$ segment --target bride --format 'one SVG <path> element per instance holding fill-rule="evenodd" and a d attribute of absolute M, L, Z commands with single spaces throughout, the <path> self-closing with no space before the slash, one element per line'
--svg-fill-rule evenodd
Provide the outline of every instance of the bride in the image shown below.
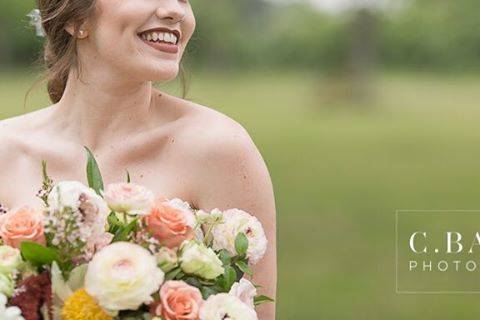
<path fill-rule="evenodd" d="M 177 77 L 183 53 L 195 29 L 195 19 L 189 0 L 38 0 L 38 6 L 42 14 L 43 28 L 46 35 L 45 58 L 48 69 L 48 92 L 53 104 L 38 111 L 0 121 L 0 201 L 4 207 L 12 208 L 21 205 L 40 206 L 39 200 L 34 195 L 42 180 L 40 162 L 46 159 L 50 176 L 57 181 L 68 179 L 86 182 L 84 175 L 85 159 L 83 146 L 89 147 L 96 157 L 107 183 L 123 180 L 127 168 L 133 180 L 167 197 L 179 197 L 204 210 L 238 207 L 258 216 L 266 231 L 270 246 L 266 256 L 256 268 L 254 281 L 263 286 L 264 293 L 275 298 L 276 278 L 275 202 L 269 173 L 261 156 L 245 129 L 230 118 L 209 108 L 168 94 L 154 88 L 151 83 L 168 81 Z M 266 320 L 275 318 L 274 304 L 266 304 L 259 308 L 259 319 Z"/>

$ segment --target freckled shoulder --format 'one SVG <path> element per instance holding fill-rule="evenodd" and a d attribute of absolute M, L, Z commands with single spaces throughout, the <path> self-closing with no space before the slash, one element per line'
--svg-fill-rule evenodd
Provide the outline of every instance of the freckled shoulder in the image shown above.
<path fill-rule="evenodd" d="M 184 124 L 180 133 L 188 148 L 193 159 L 200 161 L 205 160 L 219 160 L 233 156 L 236 157 L 242 153 L 249 153 L 256 152 L 256 148 L 248 132 L 243 126 L 233 119 L 212 108 L 199 104 L 181 99 L 179 103 L 184 111 Z"/>

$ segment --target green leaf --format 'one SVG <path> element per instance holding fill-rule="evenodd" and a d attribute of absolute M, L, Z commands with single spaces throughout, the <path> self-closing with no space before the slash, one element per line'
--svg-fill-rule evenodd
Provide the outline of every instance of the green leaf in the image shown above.
<path fill-rule="evenodd" d="M 208 299 L 208 297 L 212 295 L 215 295 L 219 292 L 212 287 L 207 286 L 203 286 L 200 290 L 202 294 L 203 299 Z"/>
<path fill-rule="evenodd" d="M 237 274 L 234 268 L 230 266 L 227 266 L 223 275 L 218 278 L 218 283 L 220 287 L 225 291 L 223 292 L 228 292 L 231 288 L 237 278 Z"/>
<path fill-rule="evenodd" d="M 239 255 L 245 255 L 248 249 L 248 240 L 245 234 L 243 233 L 239 233 L 236 238 L 235 241 L 235 248 L 238 254 Z"/>
<path fill-rule="evenodd" d="M 178 267 L 172 270 L 167 273 L 166 272 L 165 279 L 166 281 L 171 280 L 172 280 L 182 271 L 180 267 Z"/>
<path fill-rule="evenodd" d="M 87 176 L 89 187 L 96 191 L 97 194 L 101 195 L 101 190 L 104 190 L 104 186 L 103 181 L 100 170 L 99 169 L 98 164 L 94 157 L 93 153 L 85 145 L 84 149 L 85 147 L 87 154 Z"/>
<path fill-rule="evenodd" d="M 138 221 L 138 218 L 134 218 L 130 223 L 123 227 L 120 227 L 116 233 L 115 234 L 115 238 L 114 236 L 113 241 L 117 242 L 118 241 L 126 241 L 129 239 L 130 233 L 131 233 L 136 229 Z"/>
<path fill-rule="evenodd" d="M 130 233 L 135 230 L 137 226 L 138 218 L 133 219 L 128 225 L 120 227 L 119 228 L 115 234 L 113 241 L 114 242 L 123 241 L 127 241 L 129 238 Z"/>
<path fill-rule="evenodd" d="M 175 279 L 177 280 L 181 280 L 184 276 L 185 278 L 185 273 L 182 271 L 180 271 L 180 272 L 176 274 Z"/>
<path fill-rule="evenodd" d="M 131 183 L 131 179 L 129 171 L 127 169 L 126 173 L 127 171 L 127 183 Z"/>
<path fill-rule="evenodd" d="M 222 261 L 224 267 L 225 266 L 230 265 L 231 261 L 231 256 L 229 252 L 227 250 L 223 249 L 219 251 L 218 256 L 221 261 Z"/>
<path fill-rule="evenodd" d="M 109 215 L 107 219 L 109 228 L 109 233 L 115 234 L 118 232 L 119 228 L 123 226 L 123 224 L 118 218 L 115 212 L 112 211 Z"/>
<path fill-rule="evenodd" d="M 201 288 L 202 286 L 201 282 L 196 278 L 194 277 L 189 276 L 182 280 L 188 284 L 197 288 Z"/>
<path fill-rule="evenodd" d="M 23 258 L 31 263 L 35 266 L 40 266 L 51 265 L 53 261 L 59 261 L 59 255 L 56 249 L 50 248 L 45 247 L 39 244 L 34 242 L 25 241 L 21 243 L 20 250 Z"/>
<path fill-rule="evenodd" d="M 254 296 L 254 305 L 257 306 L 263 303 L 270 302 L 274 302 L 275 300 L 267 296 L 264 295 Z"/>
<path fill-rule="evenodd" d="M 241 271 L 250 276 L 253 276 L 253 272 L 252 271 L 248 265 L 244 260 L 240 260 L 235 263 L 235 264 Z"/>

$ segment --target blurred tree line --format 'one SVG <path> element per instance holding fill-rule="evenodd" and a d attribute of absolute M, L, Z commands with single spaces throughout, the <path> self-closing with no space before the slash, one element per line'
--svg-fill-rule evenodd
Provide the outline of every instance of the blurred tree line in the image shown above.
<path fill-rule="evenodd" d="M 208 68 L 257 68 L 262 67 L 286 69 L 293 68 L 317 69 L 322 71 L 335 70 L 348 64 L 361 46 L 380 66 L 431 70 L 480 69 L 480 0 L 412 0 L 401 10 L 392 12 L 378 11 L 368 12 L 369 17 L 365 18 L 365 12 L 346 12 L 334 15 L 319 11 L 306 4 L 277 5 L 261 0 L 209 0 L 208 4 L 203 1 L 191 0 L 197 19 L 197 29 L 187 53 L 192 65 Z M 26 65 L 36 58 L 41 46 L 41 38 L 37 38 L 25 15 L 34 7 L 35 1 L 2 0 L 3 5 L 0 11 L 0 65 Z"/>

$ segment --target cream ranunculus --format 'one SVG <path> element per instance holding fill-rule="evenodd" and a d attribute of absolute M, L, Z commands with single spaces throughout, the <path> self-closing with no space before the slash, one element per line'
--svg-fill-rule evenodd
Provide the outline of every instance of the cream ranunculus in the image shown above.
<path fill-rule="evenodd" d="M 222 293 L 216 295 L 210 296 L 207 300 L 202 306 L 200 310 L 200 320 L 221 320 L 225 319 L 236 320 L 258 320 L 257 314 L 254 310 L 245 304 L 238 298 L 229 294 Z"/>
<path fill-rule="evenodd" d="M 21 267 L 23 263 L 20 252 L 18 249 L 5 245 L 0 246 L 0 273 L 7 275 L 11 274 L 14 271 Z"/>
<path fill-rule="evenodd" d="M 109 311 L 132 310 L 136 310 L 143 304 L 147 304 L 153 301 L 151 295 L 159 289 L 164 279 L 164 272 L 157 265 L 155 257 L 148 251 L 141 246 L 125 242 L 116 242 L 104 248 L 95 255 L 90 263 L 85 278 L 85 288 L 88 294 L 95 298 L 98 302 L 100 306 Z"/>
<path fill-rule="evenodd" d="M 197 275 L 205 279 L 214 279 L 225 272 L 224 271 L 222 262 L 217 256 L 213 250 L 195 241 L 190 241 L 183 244 L 180 251 L 180 264 L 182 269 L 185 273 Z"/>
<path fill-rule="evenodd" d="M 257 218 L 244 211 L 237 209 L 228 209 L 223 214 L 223 223 L 214 226 L 212 231 L 213 237 L 213 249 L 218 250 L 225 249 L 233 255 L 236 255 L 235 240 L 239 233 L 245 233 L 249 243 L 247 253 L 247 257 L 251 265 L 255 264 L 263 258 L 267 248 L 267 239 L 263 227 Z"/>
<path fill-rule="evenodd" d="M 144 215 L 148 214 L 148 211 L 154 200 L 154 193 L 143 186 L 131 183 L 116 183 L 114 184 L 109 184 L 103 194 L 104 198 L 111 210 L 120 213 L 125 213 L 131 215 Z"/>

